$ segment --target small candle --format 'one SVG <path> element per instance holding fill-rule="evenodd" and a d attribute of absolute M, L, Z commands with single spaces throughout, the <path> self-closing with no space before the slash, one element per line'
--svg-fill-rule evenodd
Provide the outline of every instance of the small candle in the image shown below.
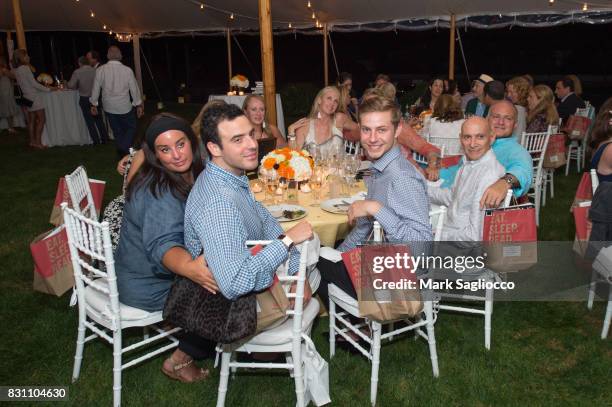
<path fill-rule="evenodd" d="M 242 96 L 244 95 L 244 92 L 243 91 L 239 91 L 239 95 Z"/>
<path fill-rule="evenodd" d="M 229 90 L 227 93 L 228 96 L 231 96 L 232 94 L 231 90 L 230 92 Z"/>

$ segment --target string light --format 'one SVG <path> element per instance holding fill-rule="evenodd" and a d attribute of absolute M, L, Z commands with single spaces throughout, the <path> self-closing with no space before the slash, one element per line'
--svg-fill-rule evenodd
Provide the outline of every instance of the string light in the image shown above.
<path fill-rule="evenodd" d="M 204 4 L 202 3 L 200 3 L 200 9 L 203 10 L 204 8 Z"/>
<path fill-rule="evenodd" d="M 314 11 L 313 10 L 311 18 L 314 19 L 316 19 L 316 16 Z"/>
<path fill-rule="evenodd" d="M 112 35 L 113 33 L 113 32 L 111 29 L 109 32 L 109 35 Z"/>
<path fill-rule="evenodd" d="M 549 5 L 553 5 L 555 0 L 549 0 Z"/>
<path fill-rule="evenodd" d="M 105 23 L 103 26 L 104 31 L 105 30 L 107 29 L 107 25 Z"/>
<path fill-rule="evenodd" d="M 288 28 L 292 28 L 292 24 L 290 22 L 288 25 Z"/>
<path fill-rule="evenodd" d="M 307 3 L 307 7 L 309 8 L 313 7 L 311 5 L 311 3 L 309 0 Z"/>
<path fill-rule="evenodd" d="M 93 18 L 95 17 L 95 13 L 92 11 L 90 11 L 90 15 L 92 19 Z"/>
<path fill-rule="evenodd" d="M 234 20 L 234 15 L 232 12 L 230 15 L 230 19 L 233 20 Z"/>
<path fill-rule="evenodd" d="M 587 11 L 588 10 L 588 6 L 587 3 L 584 3 L 583 7 L 582 8 L 583 11 Z"/>

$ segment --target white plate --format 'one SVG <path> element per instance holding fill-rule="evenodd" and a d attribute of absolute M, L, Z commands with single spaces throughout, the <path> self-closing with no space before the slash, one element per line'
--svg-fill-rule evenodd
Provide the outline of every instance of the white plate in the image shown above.
<path fill-rule="evenodd" d="M 279 204 L 281 205 L 276 205 L 268 206 L 267 209 L 278 222 L 290 222 L 298 220 L 303 218 L 307 216 L 308 212 L 304 207 L 297 205 L 283 204 Z M 284 216 L 282 211 L 304 211 L 303 215 L 291 219 Z"/>
<path fill-rule="evenodd" d="M 355 201 L 358 200 L 353 197 L 347 197 L 343 198 L 339 198 L 329 199 L 321 203 L 320 207 L 325 211 L 336 214 L 347 214 L 349 206 Z"/>

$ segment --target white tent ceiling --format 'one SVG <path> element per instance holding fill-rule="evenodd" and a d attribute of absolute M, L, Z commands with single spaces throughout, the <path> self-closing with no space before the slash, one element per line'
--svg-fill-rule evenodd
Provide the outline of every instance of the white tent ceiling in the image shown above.
<path fill-rule="evenodd" d="M 320 23 L 327 23 L 332 26 L 332 30 L 343 31 L 398 29 L 424 29 L 432 27 L 431 22 L 445 26 L 450 14 L 455 14 L 460 21 L 475 20 L 476 16 L 499 16 L 498 21 L 487 20 L 482 26 L 509 25 L 515 23 L 519 25 L 529 25 L 529 19 L 525 24 L 522 18 L 532 16 L 533 25 L 555 25 L 570 22 L 605 23 L 612 21 L 612 0 L 597 0 L 589 3 L 589 12 L 585 14 L 582 9 L 584 3 L 580 0 L 557 0 L 550 6 L 548 0 L 430 0 L 426 1 L 398 0 L 311 0 L 312 9 L 307 9 L 307 0 L 271 0 L 273 25 L 277 31 L 288 31 L 289 22 L 293 29 L 312 29 L 316 21 L 310 18 L 313 9 Z M 20 0 L 25 31 L 104 31 L 103 26 L 116 32 L 134 33 L 163 34 L 199 32 L 219 32 L 226 29 L 250 31 L 258 29 L 258 0 L 253 0 Z M 14 30 L 12 0 L 2 0 L 0 4 L 0 30 Z M 429 23 L 416 28 L 409 28 L 412 20 L 426 19 Z M 538 23 L 533 17 L 543 15 L 545 24 Z M 199 8 L 203 2 L 204 9 Z M 229 18 L 233 12 L 234 19 Z"/>

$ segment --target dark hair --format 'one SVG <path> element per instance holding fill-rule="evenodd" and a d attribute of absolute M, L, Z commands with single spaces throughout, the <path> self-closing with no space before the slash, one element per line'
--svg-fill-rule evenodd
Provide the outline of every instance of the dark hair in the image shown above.
<path fill-rule="evenodd" d="M 90 53 L 92 58 L 98 61 L 100 61 L 100 55 L 98 51 L 94 50 L 90 50 L 89 53 Z"/>
<path fill-rule="evenodd" d="M 224 103 L 212 106 L 206 111 L 202 117 L 201 126 L 201 139 L 210 156 L 212 155 L 207 145 L 209 141 L 217 145 L 222 149 L 222 145 L 218 130 L 218 125 L 223 121 L 231 121 L 241 116 L 245 116 L 245 112 L 236 105 Z"/>
<path fill-rule="evenodd" d="M 389 75 L 380 73 L 382 74 L 380 74 L 377 75 L 375 81 L 381 80 L 385 80 L 385 81 L 389 82 L 391 81 Z"/>
<path fill-rule="evenodd" d="M 437 79 L 443 82 L 447 79 L 446 78 L 442 76 L 434 76 L 429 82 L 421 98 L 421 106 L 426 110 L 430 108 L 431 100 L 432 96 L 431 95 L 431 87 Z"/>
<path fill-rule="evenodd" d="M 171 171 L 164 167 L 155 154 L 149 147 L 147 143 L 143 142 L 142 147 L 145 157 L 145 161 L 134 178 L 129 184 L 126 193 L 126 198 L 128 201 L 137 190 L 148 186 L 153 196 L 157 198 L 159 193 L 168 190 L 179 200 L 186 200 L 193 184 L 188 182 L 179 174 Z M 194 181 L 204 168 L 204 164 L 201 159 L 200 148 L 197 138 L 186 121 L 180 117 L 170 113 L 162 113 L 152 117 L 151 124 L 167 116 L 185 123 L 184 128 L 187 130 L 186 135 L 191 145 L 193 160 L 191 167 Z"/>
<path fill-rule="evenodd" d="M 454 95 L 455 91 L 458 90 L 458 84 L 456 80 L 449 79 L 447 82 L 447 88 L 443 93 L 445 94 Z"/>
<path fill-rule="evenodd" d="M 574 82 L 571 77 L 566 76 L 558 80 L 558 82 L 561 82 L 564 88 L 568 88 L 569 87 L 571 92 L 574 92 L 575 88 L 574 86 Z"/>
<path fill-rule="evenodd" d="M 592 131 L 592 136 L 590 145 L 594 153 L 599 144 L 612 138 L 612 97 L 609 97 L 601 107 L 597 115 Z"/>
<path fill-rule="evenodd" d="M 338 77 L 337 80 L 337 85 L 339 86 L 343 84 L 346 80 L 352 80 L 352 74 L 347 72 L 341 72 Z"/>
<path fill-rule="evenodd" d="M 503 100 L 505 95 L 505 88 L 504 84 L 500 81 L 495 80 L 489 82 L 485 84 L 484 89 L 484 95 L 487 96 L 487 95 L 492 99 L 496 101 Z"/>

